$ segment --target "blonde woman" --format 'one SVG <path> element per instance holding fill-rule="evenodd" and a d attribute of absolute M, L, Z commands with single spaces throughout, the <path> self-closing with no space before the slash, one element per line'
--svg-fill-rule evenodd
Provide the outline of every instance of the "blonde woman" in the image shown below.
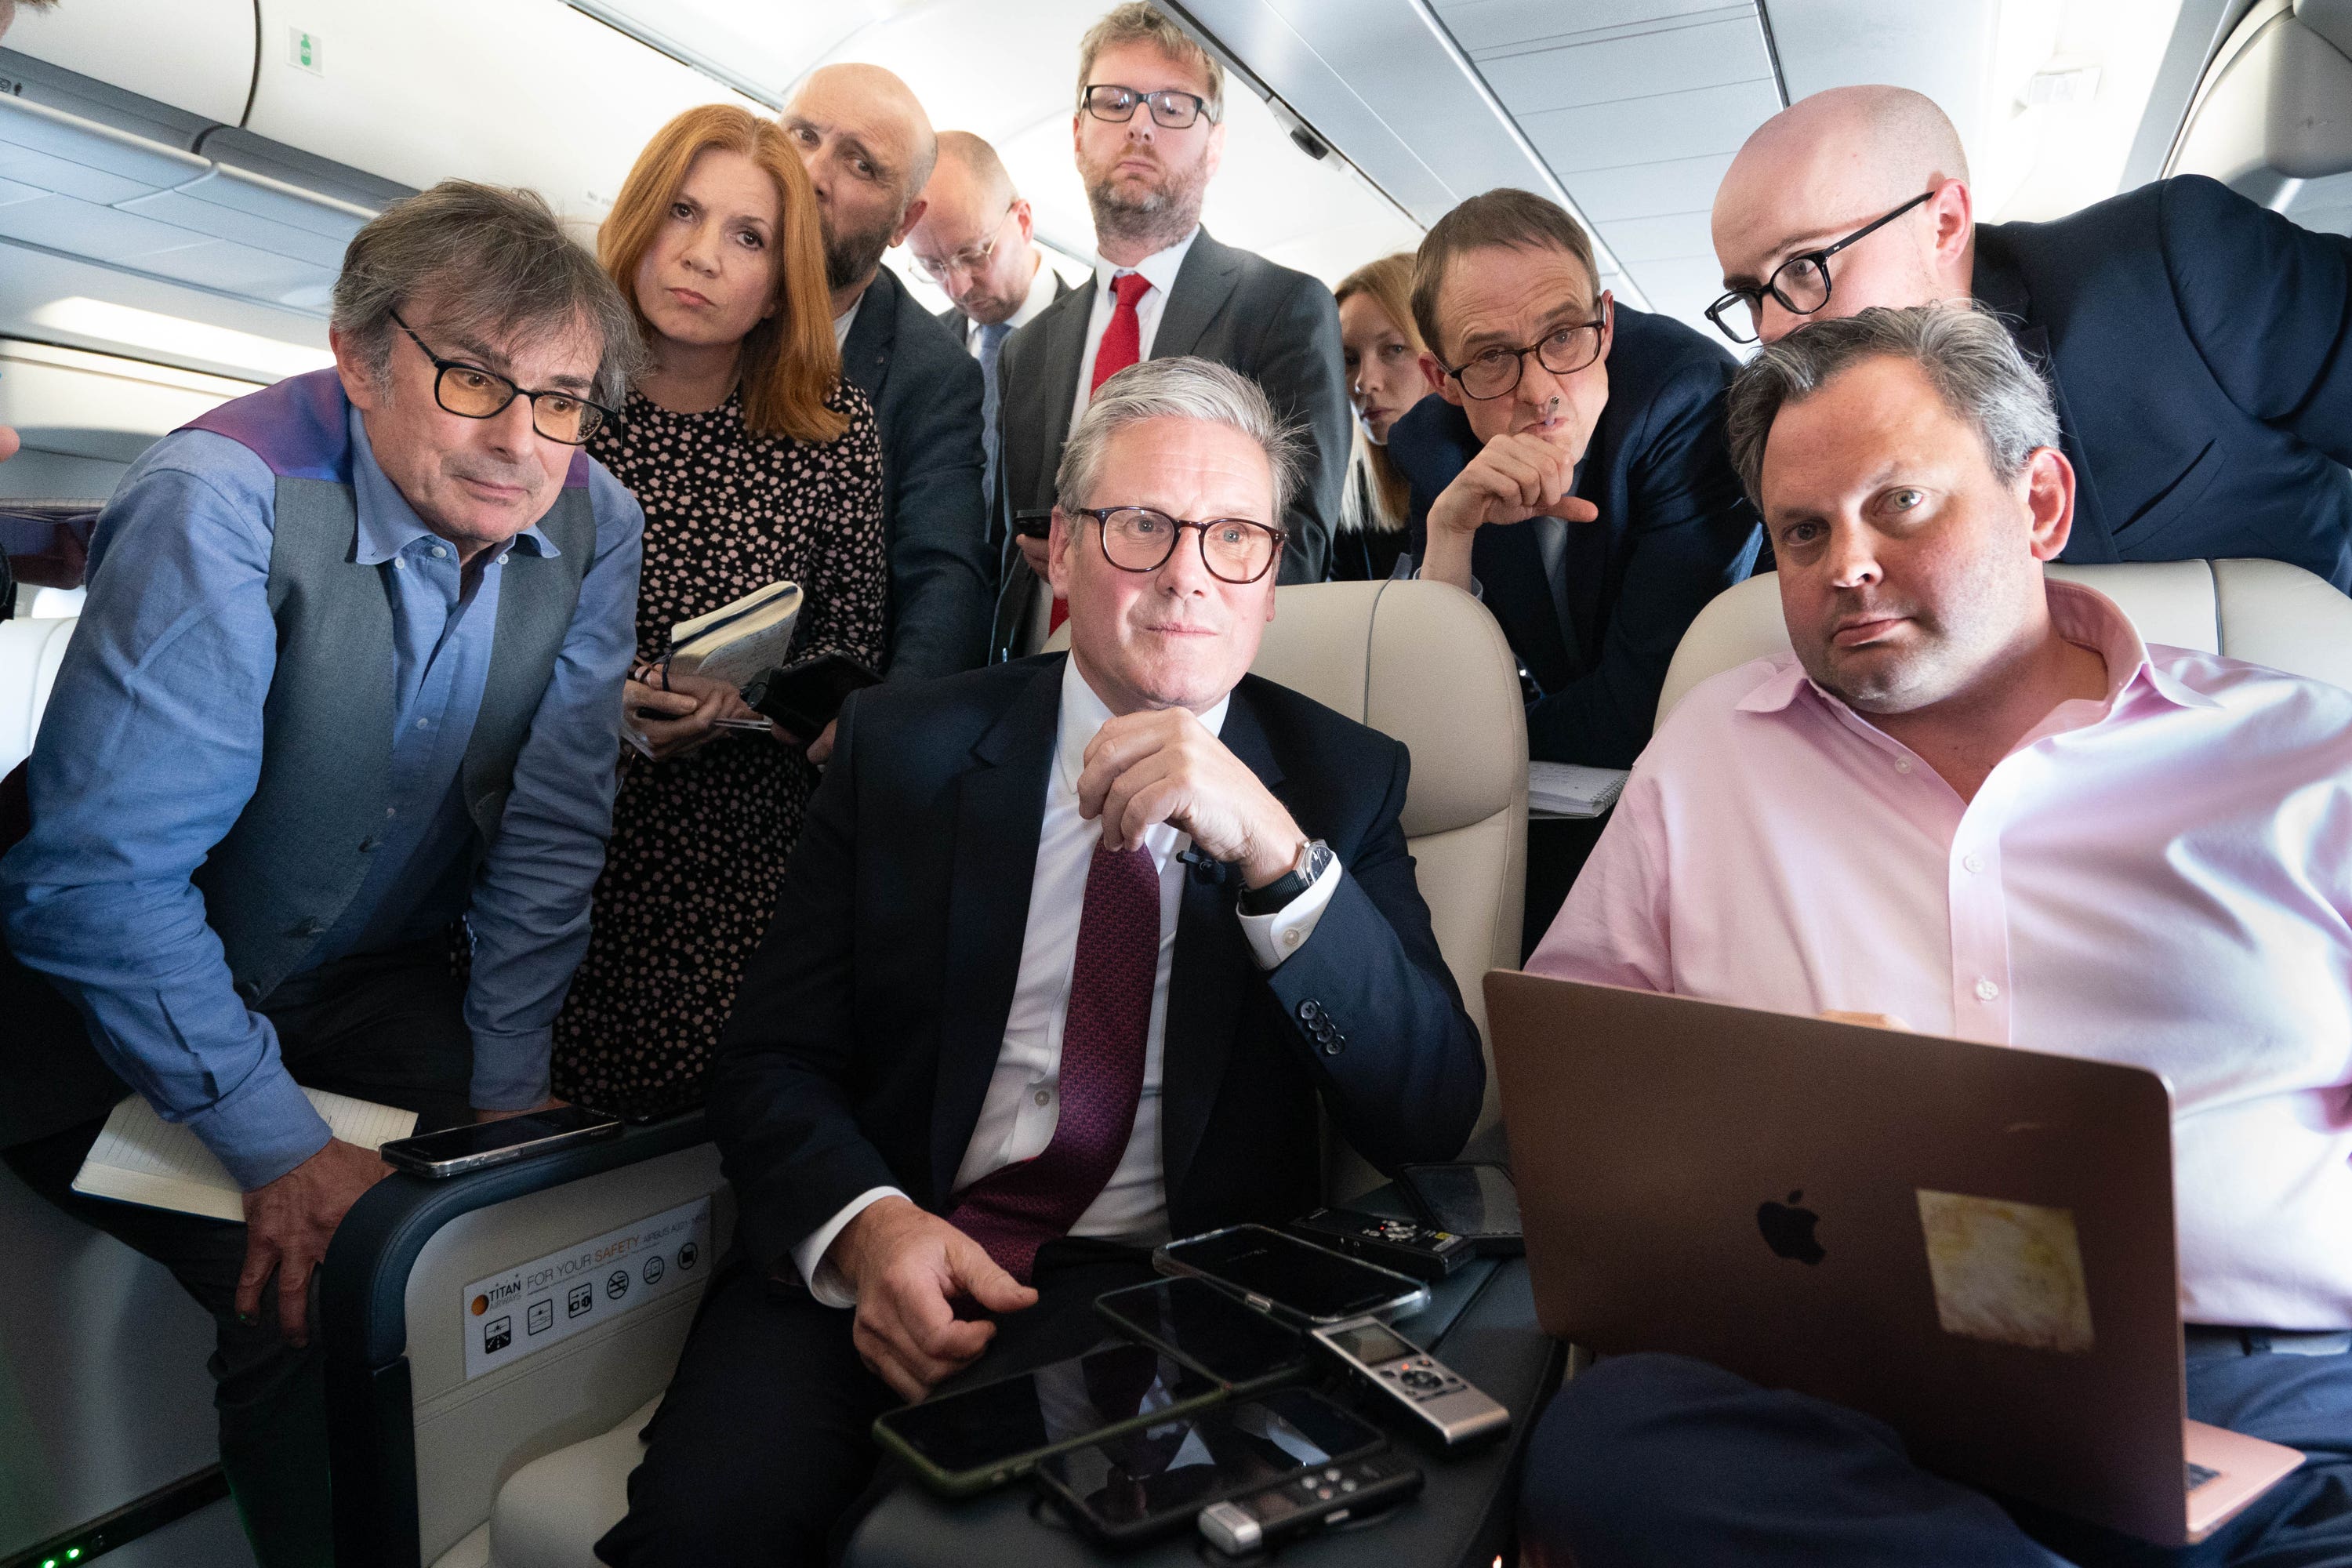
<path fill-rule="evenodd" d="M 1340 520 L 1333 541 L 1329 577 L 1334 580 L 1383 579 L 1392 574 L 1406 542 L 1410 487 L 1385 450 L 1388 432 L 1398 418 L 1435 388 L 1423 369 L 1424 350 L 1409 306 L 1414 258 L 1399 253 L 1370 263 L 1350 273 L 1335 289 L 1340 317 L 1347 389 L 1356 416 L 1356 430 Z"/>

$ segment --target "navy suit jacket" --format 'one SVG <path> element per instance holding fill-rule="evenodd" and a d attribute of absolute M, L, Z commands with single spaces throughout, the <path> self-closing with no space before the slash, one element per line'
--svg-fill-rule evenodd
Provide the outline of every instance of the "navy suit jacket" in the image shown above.
<path fill-rule="evenodd" d="M 787 868 L 774 923 L 748 966 L 715 1062 L 709 1112 L 753 1257 L 766 1266 L 870 1187 L 892 1184 L 943 1213 L 1001 1049 L 1017 976 L 1058 721 L 1065 656 L 1053 653 L 919 686 L 885 685 L 853 696 L 841 716 L 836 749 Z M 1247 677 L 1234 692 L 1221 739 L 1339 858 L 1343 877 L 1310 938 L 1271 973 L 1258 969 L 1235 915 L 1239 879 L 1211 867 L 1188 873 L 1178 919 L 1163 1047 L 1161 1159 L 1173 1234 L 1291 1218 L 1321 1202 L 1318 1103 L 1356 1149 L 1381 1167 L 1454 1159 L 1473 1128 L 1485 1089 L 1480 1042 L 1436 943 L 1400 824 L 1410 763 L 1406 748 L 1286 689 Z"/>
<path fill-rule="evenodd" d="M 2067 455 L 2079 476 L 2074 531 L 2063 558 L 2072 563 L 2262 556 L 2302 565 L 2350 592 L 2352 585 L 2352 239 L 2305 230 L 2201 175 L 2157 182 L 2053 222 L 1978 226 L 1974 283 L 1977 299 L 2010 317 L 2017 341 L 2052 373 Z"/>
<path fill-rule="evenodd" d="M 879 268 L 863 297 L 841 353 L 844 376 L 865 392 L 875 405 L 885 468 L 885 532 L 890 567 L 890 650 L 887 670 L 893 679 L 924 679 L 977 667 L 984 661 L 993 596 L 994 568 L 987 540 L 987 511 L 982 485 L 982 382 L 979 367 L 959 338 L 929 315 L 887 267 Z"/>
<path fill-rule="evenodd" d="M 1531 689 L 1527 714 L 1531 758 L 1613 767 L 1629 767 L 1651 734 L 1666 669 L 1681 637 L 1705 604 L 1754 570 L 1762 533 L 1728 459 L 1724 424 L 1725 394 L 1736 363 L 1724 349 L 1677 321 L 1618 305 L 1609 364 L 1609 396 L 1578 469 L 1573 492 L 1599 508 L 1598 521 L 1569 525 L 1561 567 L 1570 624 L 1562 625 L 1533 527 L 1499 524 L 1480 529 L 1473 542 L 1472 569 L 1486 604 L 1507 635 Z M 1482 448 L 1463 410 L 1433 395 L 1423 399 L 1391 428 L 1387 452 L 1412 486 L 1412 553 L 1423 557 L 1429 506 Z"/>

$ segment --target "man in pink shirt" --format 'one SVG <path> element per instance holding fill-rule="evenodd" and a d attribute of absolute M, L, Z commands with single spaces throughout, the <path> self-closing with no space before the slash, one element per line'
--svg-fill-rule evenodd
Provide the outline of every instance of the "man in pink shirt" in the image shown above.
<path fill-rule="evenodd" d="M 2009 1507 L 1912 1468 L 1895 1435 L 1872 1419 L 1674 1356 L 1607 1360 L 1567 1386 L 1544 1418 L 1528 1469 L 1525 1534 L 1584 1568 L 1634 1563 L 2352 1563 L 2352 693 L 2216 656 L 2147 645 L 2104 595 L 2042 577 L 2067 541 L 2076 489 L 2046 387 L 1990 313 L 1932 305 L 1815 323 L 1758 353 L 1729 401 L 1733 458 L 1769 531 L 1793 651 L 1716 676 L 1683 700 L 1638 762 L 1609 830 L 1528 967 L 1532 972 L 1790 1012 L 1864 1015 L 1899 1027 L 2147 1066 L 2171 1082 L 2189 1415 L 2303 1449 L 2311 1460 L 2213 1541 L 2180 1557 L 2021 1506 Z"/>

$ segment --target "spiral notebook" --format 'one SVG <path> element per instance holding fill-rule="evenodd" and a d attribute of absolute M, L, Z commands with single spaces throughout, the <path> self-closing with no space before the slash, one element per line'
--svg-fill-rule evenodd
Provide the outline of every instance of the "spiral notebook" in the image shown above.
<path fill-rule="evenodd" d="M 241 1189 L 217 1159 L 186 1126 L 165 1123 L 143 1098 L 133 1094 L 117 1104 L 74 1180 L 73 1190 L 86 1195 L 235 1222 L 245 1219 Z M 417 1113 L 306 1087 L 303 1090 L 338 1139 L 371 1149 L 412 1134 Z"/>

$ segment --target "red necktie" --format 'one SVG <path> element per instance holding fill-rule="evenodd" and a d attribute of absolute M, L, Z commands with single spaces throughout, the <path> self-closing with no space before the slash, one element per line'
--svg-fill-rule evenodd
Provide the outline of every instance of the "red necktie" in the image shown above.
<path fill-rule="evenodd" d="M 1137 363 L 1140 356 L 1140 328 L 1137 304 L 1152 285 L 1139 273 L 1128 273 L 1116 277 L 1111 284 L 1116 303 L 1098 345 L 1089 386 L 1090 398 L 1110 376 Z M 1050 610 L 1047 636 L 1058 629 L 1067 616 L 1066 601 L 1056 597 Z"/>
<path fill-rule="evenodd" d="M 1118 852 L 1097 845 L 1089 868 L 1077 938 L 1059 1064 L 1060 1110 L 1052 1140 L 1038 1156 L 992 1172 L 958 1193 L 948 1220 L 980 1243 L 998 1265 L 1026 1284 L 1037 1250 L 1047 1240 L 1065 1236 L 1108 1184 L 1130 1141 L 1139 1097 L 1160 937 L 1160 878 L 1147 847 Z"/>
<path fill-rule="evenodd" d="M 1090 397 L 1109 376 L 1136 363 L 1140 356 L 1140 330 L 1137 304 L 1151 286 L 1148 279 L 1136 272 L 1117 277 L 1111 285 L 1117 302 L 1099 342 L 1089 387 Z"/>

